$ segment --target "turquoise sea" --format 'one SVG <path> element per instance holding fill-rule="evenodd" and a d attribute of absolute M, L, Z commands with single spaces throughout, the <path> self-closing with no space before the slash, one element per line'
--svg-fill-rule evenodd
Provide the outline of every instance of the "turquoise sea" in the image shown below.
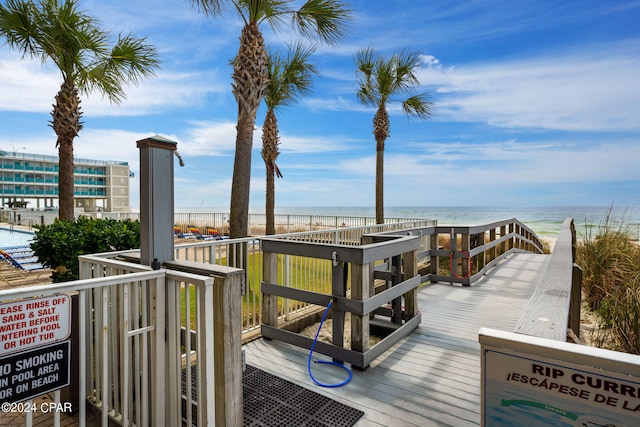
<path fill-rule="evenodd" d="M 621 227 L 632 235 L 638 237 L 640 226 L 640 207 L 621 207 L 615 206 L 585 207 L 486 207 L 480 206 L 448 207 L 444 206 L 430 207 L 426 206 L 390 207 L 385 208 L 385 216 L 389 218 L 418 218 L 437 219 L 439 225 L 479 225 L 510 218 L 516 218 L 528 226 L 541 236 L 556 237 L 564 220 L 569 217 L 574 219 L 579 239 L 597 233 L 598 228 L 605 225 L 616 228 Z M 375 207 L 353 207 L 323 206 L 321 207 L 276 207 L 276 214 L 375 217 Z M 197 208 L 177 208 L 175 212 L 228 212 L 228 208 L 199 207 Z M 251 214 L 264 214 L 264 208 L 250 208 Z"/>

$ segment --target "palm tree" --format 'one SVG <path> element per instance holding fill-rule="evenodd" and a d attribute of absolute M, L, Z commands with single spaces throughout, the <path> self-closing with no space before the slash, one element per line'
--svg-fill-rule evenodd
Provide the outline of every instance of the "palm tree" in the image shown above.
<path fill-rule="evenodd" d="M 376 183 L 375 187 L 376 209 L 376 223 L 380 224 L 384 223 L 384 196 L 383 192 L 384 162 L 384 146 L 389 133 L 390 125 L 386 105 L 394 101 L 392 97 L 396 95 L 410 95 L 405 99 L 400 101 L 405 114 L 425 120 L 432 116 L 433 104 L 428 98 L 426 94 L 411 95 L 414 89 L 420 84 L 415 73 L 420 63 L 421 52 L 412 52 L 406 49 L 401 50 L 387 59 L 371 48 L 366 48 L 358 52 L 356 56 L 357 76 L 359 88 L 357 92 L 357 97 L 360 103 L 378 108 L 373 120 L 373 132 L 376 142 Z"/>
<path fill-rule="evenodd" d="M 274 208 L 275 202 L 275 180 L 274 175 L 282 179 L 282 175 L 275 161 L 280 154 L 279 147 L 280 141 L 276 113 L 279 108 L 286 106 L 296 101 L 298 97 L 310 93 L 313 74 L 317 74 L 315 67 L 309 62 L 309 58 L 315 49 L 305 47 L 301 44 L 297 44 L 290 49 L 286 58 L 277 53 L 268 53 L 267 72 L 268 84 L 265 90 L 264 100 L 268 110 L 266 116 L 263 127 L 262 140 L 263 145 L 261 154 L 266 166 L 266 234 L 270 235 L 275 234 Z"/>
<path fill-rule="evenodd" d="M 230 238 L 247 237 L 250 184 L 251 156 L 256 115 L 268 84 L 267 67 L 268 60 L 264 40 L 259 26 L 266 22 L 276 31 L 289 26 L 286 20 L 291 17 L 293 28 L 305 37 L 332 44 L 344 37 L 351 14 L 344 2 L 337 0 L 307 0 L 298 10 L 293 7 L 294 0 L 192 0 L 193 4 L 206 15 L 217 17 L 230 9 L 238 13 L 244 24 L 241 34 L 238 53 L 233 62 L 234 67 L 232 89 L 238 105 L 237 133 L 230 207 Z"/>
<path fill-rule="evenodd" d="M 137 84 L 140 78 L 153 75 L 160 63 L 155 48 L 145 43 L 145 38 L 136 38 L 131 34 L 119 35 L 116 45 L 109 46 L 109 34 L 100 28 L 100 22 L 77 9 L 77 0 L 41 0 L 37 2 L 26 0 L 7 0 L 4 5 L 0 4 L 0 36 L 5 38 L 8 45 L 22 52 L 23 56 L 39 58 L 43 62 L 52 61 L 61 73 L 62 83 L 53 105 L 51 125 L 57 137 L 56 145 L 59 151 L 59 219 L 74 220 L 74 180 L 73 141 L 83 127 L 79 94 L 88 94 L 95 89 L 114 103 L 120 103 L 125 97 L 123 85 L 127 83 Z"/>

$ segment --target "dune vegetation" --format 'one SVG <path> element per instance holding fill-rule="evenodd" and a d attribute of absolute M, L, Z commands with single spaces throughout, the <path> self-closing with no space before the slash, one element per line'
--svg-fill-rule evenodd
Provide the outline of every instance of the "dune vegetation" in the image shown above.
<path fill-rule="evenodd" d="M 595 314 L 597 319 L 597 325 L 590 340 L 597 346 L 640 355 L 640 246 L 636 237 L 626 225 L 611 226 L 608 217 L 602 225 L 595 228 L 596 232 L 590 231 L 581 240 L 577 249 L 577 263 L 583 268 L 583 298 L 588 310 Z"/>

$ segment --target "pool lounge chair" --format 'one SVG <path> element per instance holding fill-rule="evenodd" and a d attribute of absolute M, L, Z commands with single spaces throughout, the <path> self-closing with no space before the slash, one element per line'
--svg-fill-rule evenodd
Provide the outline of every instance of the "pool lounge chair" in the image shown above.
<path fill-rule="evenodd" d="M 4 250 L 0 249 L 0 259 L 13 266 L 21 270 L 28 271 L 42 270 L 44 267 L 38 260 L 38 258 L 34 256 L 14 257 L 9 253 Z"/>
<path fill-rule="evenodd" d="M 217 230 L 211 227 L 206 228 L 207 232 L 208 233 L 204 234 L 200 231 L 198 227 L 194 226 L 189 226 L 189 230 L 192 235 L 194 235 L 196 239 L 201 240 L 222 240 L 222 237 L 218 234 Z M 215 233 L 211 233 L 212 230 Z"/>
<path fill-rule="evenodd" d="M 206 232 L 206 236 L 210 239 L 217 240 L 223 240 L 223 238 L 219 233 L 217 229 L 213 227 L 207 227 L 205 228 Z"/>
<path fill-rule="evenodd" d="M 183 233 L 181 229 L 176 225 L 174 225 L 174 236 L 175 238 L 186 239 L 192 239 L 197 237 L 190 233 Z"/>
<path fill-rule="evenodd" d="M 23 279 L 28 277 L 32 274 L 39 278 L 41 273 L 45 271 L 45 267 L 39 262 L 36 257 L 20 258 L 16 259 L 4 250 L 0 249 L 0 261 L 11 268 L 16 273 L 15 276 L 19 279 Z M 11 285 L 12 279 L 3 275 L 2 280 Z"/>

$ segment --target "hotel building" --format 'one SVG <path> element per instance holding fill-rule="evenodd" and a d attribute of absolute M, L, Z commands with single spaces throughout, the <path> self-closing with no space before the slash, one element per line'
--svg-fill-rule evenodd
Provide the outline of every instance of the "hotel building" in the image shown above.
<path fill-rule="evenodd" d="M 2 207 L 23 207 L 37 209 L 49 209 L 58 207 L 58 156 L 0 151 L 0 195 Z M 130 170 L 127 162 L 93 160 L 77 158 L 74 161 L 74 190 L 75 208 L 87 212 L 105 211 L 110 212 L 126 212 L 130 211 L 129 188 Z"/>

